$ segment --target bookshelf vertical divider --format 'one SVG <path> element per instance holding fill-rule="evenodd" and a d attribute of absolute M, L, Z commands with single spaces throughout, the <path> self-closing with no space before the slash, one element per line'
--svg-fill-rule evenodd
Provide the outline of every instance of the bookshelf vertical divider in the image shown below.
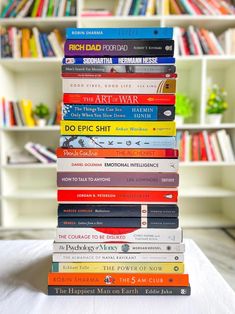
<path fill-rule="evenodd" d="M 54 147 L 58 146 L 59 132 L 59 126 L 50 126 L 42 128 L 30 128 L 24 127 L 0 128 L 1 152 L 1 228 L 50 228 L 56 226 L 56 168 L 48 165 L 32 165 L 12 166 L 6 164 L 6 153 L 11 150 L 23 147 L 27 141 L 33 141 Z M 179 76 L 177 84 L 179 92 L 185 93 L 196 101 L 195 114 L 190 123 L 178 126 L 178 130 L 188 130 L 192 132 L 205 129 L 210 130 L 225 129 L 231 137 L 234 149 L 235 147 L 235 91 L 233 84 L 235 69 L 235 56 L 191 56 L 189 57 L 177 57 L 177 69 Z M 181 220 L 183 227 L 226 227 L 235 225 L 235 210 L 234 206 L 235 198 L 235 163 L 191 162 L 180 164 L 180 194 Z M 18 27 L 31 27 L 36 26 L 47 31 L 57 28 L 63 31 L 67 27 L 133 27 L 180 26 L 184 27 L 189 25 L 206 26 L 218 34 L 230 27 L 235 27 L 235 19 L 230 16 L 213 17 L 201 16 L 163 16 L 163 10 L 160 15 L 149 17 L 141 16 L 130 17 L 126 16 L 114 17 L 82 17 L 81 13 L 85 4 L 87 8 L 98 7 L 106 7 L 114 11 L 117 0 L 77 0 L 77 17 L 25 19 L 0 19 L 0 27 L 14 25 Z M 9 99 L 31 98 L 34 104 L 43 101 L 47 102 L 52 108 L 61 97 L 60 64 L 61 60 L 54 58 L 44 58 L 32 60 L 18 59 L 5 60 L 0 57 L 0 97 L 4 96 Z M 223 124 L 213 127 L 206 124 L 205 110 L 208 85 L 218 83 L 227 90 L 230 108 L 224 117 Z"/>

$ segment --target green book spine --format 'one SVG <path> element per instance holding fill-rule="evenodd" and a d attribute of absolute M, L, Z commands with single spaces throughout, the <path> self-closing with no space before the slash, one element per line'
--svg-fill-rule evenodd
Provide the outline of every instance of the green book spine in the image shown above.
<path fill-rule="evenodd" d="M 38 9 L 40 2 L 40 0 L 35 0 L 34 6 L 32 12 L 31 17 L 36 17 Z"/>
<path fill-rule="evenodd" d="M 66 7 L 65 16 L 70 16 L 71 4 L 71 0 L 67 0 L 67 1 Z"/>
<path fill-rule="evenodd" d="M 136 0 L 136 1 L 133 13 L 134 16 L 138 16 L 139 14 L 139 9 L 141 0 Z"/>
<path fill-rule="evenodd" d="M 53 10 L 54 4 L 54 0 L 50 0 L 48 6 L 47 16 L 49 17 L 53 16 Z"/>

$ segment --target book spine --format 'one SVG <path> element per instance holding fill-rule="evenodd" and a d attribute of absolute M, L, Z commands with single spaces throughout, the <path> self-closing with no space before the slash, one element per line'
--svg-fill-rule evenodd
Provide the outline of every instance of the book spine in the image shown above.
<path fill-rule="evenodd" d="M 119 148 L 143 148 L 152 149 L 156 148 L 161 149 L 176 149 L 176 141 L 175 137 L 163 136 L 165 137 L 137 137 L 139 138 L 133 137 L 108 137 L 100 136 L 102 137 L 88 136 L 60 136 L 60 146 L 64 148 L 91 148 L 104 149 L 116 147 Z"/>
<path fill-rule="evenodd" d="M 153 73 L 174 74 L 176 70 L 176 69 L 175 65 L 89 65 L 69 64 L 65 64 L 63 65 L 62 66 L 62 73 L 71 73 L 69 74 L 78 73 L 85 73 L 88 75 L 91 73 L 113 73 L 113 75 L 117 75 L 117 73 L 145 73 L 143 74 L 149 73 Z"/>
<path fill-rule="evenodd" d="M 98 217 L 58 217 L 58 227 L 65 228 L 123 228 L 166 228 L 170 229 L 174 228 L 178 228 L 179 225 L 178 218 L 148 218 L 144 217 L 140 218 L 126 218 L 118 217 L 120 218 Z"/>
<path fill-rule="evenodd" d="M 174 229 L 141 228 L 137 229 L 133 228 L 57 228 L 55 242 L 92 242 L 90 243 L 98 242 L 104 243 L 105 242 L 117 242 L 154 243 L 182 243 L 182 231 L 180 228 Z"/>
<path fill-rule="evenodd" d="M 62 75 L 61 73 L 62 78 L 70 78 L 68 79 L 77 78 L 88 78 L 95 79 L 99 78 L 104 79 L 104 78 L 111 79 L 124 79 L 122 78 L 129 79 L 134 79 L 132 78 L 139 79 L 146 79 L 165 78 L 165 79 L 172 78 L 177 78 L 177 74 L 175 73 L 171 74 L 165 73 L 118 73 L 114 72 L 104 73 L 79 73 L 75 72 L 71 73 L 63 73 L 62 71 Z"/>
<path fill-rule="evenodd" d="M 110 94 L 118 94 L 122 93 L 129 94 L 133 94 L 133 89 L 135 92 L 135 94 L 170 94 L 175 93 L 176 89 L 176 79 L 138 79 L 134 78 L 130 79 L 121 79 L 123 78 L 115 79 L 111 78 L 107 79 L 97 80 L 94 78 L 64 78 L 62 81 L 63 89 L 63 93 L 73 94 L 86 93 L 99 94 L 101 90 L 105 93 Z"/>
<path fill-rule="evenodd" d="M 118 105 L 114 106 L 106 105 L 97 106 L 97 105 L 64 104 L 62 107 L 62 112 L 63 120 L 88 120 L 105 121 L 109 120 L 118 121 L 137 121 L 141 119 L 141 121 L 170 121 L 174 120 L 175 114 L 175 106 L 124 106 Z"/>
<path fill-rule="evenodd" d="M 142 263 L 136 262 L 122 262 L 116 263 L 118 262 L 112 262 L 108 264 L 103 262 L 104 263 L 99 262 L 95 263 L 94 262 L 86 263 L 81 262 L 77 263 L 76 262 L 70 263 L 60 263 L 52 262 L 52 272 L 67 273 L 108 273 L 106 272 L 113 273 L 123 273 L 127 274 L 131 273 L 140 273 L 153 274 L 151 273 L 160 274 L 166 273 L 173 274 L 184 274 L 184 263 L 180 262 L 168 263 L 156 263 L 146 262 Z"/>
<path fill-rule="evenodd" d="M 133 189 L 129 188 L 112 188 L 106 187 L 105 189 L 93 187 L 92 188 L 86 187 L 85 189 L 77 187 L 76 189 L 59 189 L 57 192 L 57 199 L 59 203 L 87 203 L 98 204 L 102 202 L 105 204 L 109 204 L 116 203 L 121 204 L 125 203 L 132 204 L 138 203 L 143 204 L 154 204 L 169 203 L 173 204 L 177 203 L 178 193 L 176 189 L 164 188 L 151 189 L 151 188 L 138 188 Z"/>
<path fill-rule="evenodd" d="M 67 58 L 63 58 L 62 63 L 63 64 L 67 64 L 88 65 L 149 65 L 168 64 L 174 64 L 175 62 L 175 58 L 173 57 L 141 57 L 143 56 L 136 57 L 130 56 L 132 57 L 128 57 L 124 56 L 126 57 L 85 57 Z"/>
<path fill-rule="evenodd" d="M 106 158 L 98 158 L 94 160 L 93 159 L 81 158 L 77 159 L 69 158 L 59 158 L 57 162 L 57 172 L 70 172 L 74 174 L 74 172 L 118 172 L 122 171 L 133 172 L 154 172 L 158 172 L 158 174 L 166 172 L 178 172 L 178 160 L 176 159 L 124 159 L 116 158 L 118 159 Z"/>
<path fill-rule="evenodd" d="M 104 286 L 106 287 L 100 286 L 91 286 L 87 287 L 81 286 L 48 286 L 48 295 L 80 295 L 84 296 L 95 295 L 115 296 L 120 295 L 163 295 L 161 296 L 168 295 L 177 296 L 181 295 L 183 296 L 187 296 L 191 294 L 191 290 L 190 286 L 180 287 L 135 287 L 132 286 L 128 287 L 116 287 Z"/>
<path fill-rule="evenodd" d="M 141 55 L 150 56 L 166 56 L 173 57 L 174 53 L 174 40 L 66 40 L 64 47 L 64 53 L 65 57 L 82 57 L 111 56 L 115 56 L 116 57 L 125 55 L 126 56 L 143 56 Z"/>
<path fill-rule="evenodd" d="M 144 244 L 140 243 L 134 244 L 136 243 L 103 243 L 105 244 L 99 243 L 59 243 L 53 242 L 53 252 L 64 253 L 88 253 L 90 252 L 97 253 L 138 253 L 185 253 L 185 246 L 183 243 L 177 244 L 167 244 L 161 243 L 157 244 L 153 243 L 148 244 L 148 243 Z"/>
<path fill-rule="evenodd" d="M 129 40 L 138 39 L 172 39 L 173 35 L 173 29 L 170 27 L 161 28 L 159 27 L 153 27 L 149 28 L 66 28 L 66 39 L 84 39 L 84 38 L 93 40 L 98 39 L 104 40 L 107 39 L 119 39 L 126 40 L 131 39 Z"/>
<path fill-rule="evenodd" d="M 67 135 L 92 136 L 96 135 L 109 136 L 176 136 L 176 126 L 174 121 L 166 122 L 155 122 L 127 121 L 123 121 L 120 127 L 120 122 L 116 121 L 64 121 L 62 120 L 60 125 L 61 127 L 61 135 Z"/>
<path fill-rule="evenodd" d="M 98 173 L 94 172 L 73 172 L 57 172 L 57 186 L 60 187 L 124 187 L 177 187 L 179 184 L 179 175 L 176 173 L 165 173 L 139 172 L 100 172 Z"/>
<path fill-rule="evenodd" d="M 142 285 L 149 286 L 189 286 L 189 279 L 187 274 L 130 274 L 112 274 L 112 276 L 107 273 L 103 274 L 95 273 L 97 274 L 85 273 L 81 274 L 61 273 L 56 273 L 48 273 L 48 285 L 53 286 L 68 286 L 79 285 L 88 286 L 92 285 L 97 286 L 105 286 L 109 285 L 116 286 L 144 286 Z"/>
<path fill-rule="evenodd" d="M 53 253 L 52 260 L 54 262 L 108 262 L 106 263 L 113 262 L 183 262 L 184 258 L 183 254 L 161 253 L 158 254 L 154 253 L 145 254 L 139 253 L 135 254 L 135 253 L 128 254 L 128 253 L 122 254 L 124 253 L 99 253 L 95 254 L 91 253 Z"/>
<path fill-rule="evenodd" d="M 115 104 L 126 105 L 171 105 L 175 104 L 175 94 L 154 94 L 150 95 L 144 94 L 139 95 L 123 94 L 82 94 L 64 93 L 63 98 L 63 102 L 66 104 L 97 104 L 101 105 L 104 104 L 111 105 Z"/>
<path fill-rule="evenodd" d="M 84 158 L 84 157 L 88 158 L 92 157 L 93 158 L 131 158 L 166 158 L 173 159 L 178 158 L 178 149 L 120 149 L 116 148 L 102 149 L 90 148 L 92 149 L 81 148 L 79 149 L 73 148 L 74 149 L 57 148 L 56 153 L 58 158 Z"/>
<path fill-rule="evenodd" d="M 130 217 L 128 218 L 137 217 L 145 218 L 158 217 L 170 217 L 168 218 L 178 217 L 179 211 L 177 204 L 161 204 L 145 205 L 135 204 L 131 205 L 125 204 L 124 205 L 114 204 L 109 205 L 107 204 L 58 204 L 58 217 Z"/>

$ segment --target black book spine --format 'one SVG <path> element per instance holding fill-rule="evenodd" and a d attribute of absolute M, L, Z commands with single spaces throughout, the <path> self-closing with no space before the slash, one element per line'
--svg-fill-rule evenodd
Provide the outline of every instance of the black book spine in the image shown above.
<path fill-rule="evenodd" d="M 178 218 L 109 218 L 97 217 L 93 218 L 89 217 L 80 217 L 82 218 L 74 217 L 58 217 L 58 227 L 65 228 L 147 228 L 160 228 L 164 229 L 167 228 L 171 229 L 178 228 Z"/>
<path fill-rule="evenodd" d="M 189 296 L 191 293 L 191 286 L 179 287 L 157 287 L 159 286 L 153 287 L 132 287 L 134 286 L 128 287 L 120 286 L 116 287 L 112 286 L 48 286 L 48 295 L 80 295 L 84 296 L 95 295 L 104 295 L 109 296 L 116 295 L 114 296 L 121 295 L 149 295 L 149 296 L 153 295 L 170 296 L 174 295 L 183 296 Z"/>
<path fill-rule="evenodd" d="M 111 204 L 59 204 L 58 209 L 58 217 L 129 217 L 127 218 L 136 217 L 160 217 L 170 217 L 168 218 L 178 217 L 179 211 L 177 204 L 151 204 L 147 205 L 131 204 L 119 205 Z"/>
<path fill-rule="evenodd" d="M 173 57 L 174 53 L 174 40 L 66 40 L 64 47 L 64 51 L 65 57 L 96 57 L 103 56 L 101 57 L 111 56 L 109 57 L 130 56 L 160 56 Z"/>

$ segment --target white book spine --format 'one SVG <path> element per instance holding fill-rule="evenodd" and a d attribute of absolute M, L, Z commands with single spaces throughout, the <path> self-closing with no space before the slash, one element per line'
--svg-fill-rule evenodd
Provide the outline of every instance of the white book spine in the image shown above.
<path fill-rule="evenodd" d="M 32 4 L 34 0 L 28 0 L 27 2 L 21 10 L 17 15 L 18 18 L 22 18 L 26 16 L 30 7 Z"/>
<path fill-rule="evenodd" d="M 125 0 L 119 0 L 118 3 L 117 7 L 116 8 L 115 15 L 117 16 L 121 16 L 124 8 L 125 2 Z"/>
<path fill-rule="evenodd" d="M 35 144 L 36 149 L 45 156 L 46 156 L 51 159 L 55 161 L 57 161 L 57 158 L 55 154 L 47 149 L 46 147 L 39 144 Z"/>
<path fill-rule="evenodd" d="M 133 94 L 133 90 L 137 94 L 152 94 L 167 93 L 166 86 L 167 85 L 172 94 L 175 92 L 175 79 L 139 79 L 104 79 L 100 80 L 94 79 L 88 79 L 84 78 L 80 79 L 76 78 L 77 79 L 63 78 L 63 93 L 100 93 L 101 89 L 103 93 L 118 94 L 122 93 L 127 94 Z M 170 89 L 169 84 L 172 85 Z"/>
<path fill-rule="evenodd" d="M 232 146 L 231 139 L 229 135 L 230 134 L 226 134 L 227 142 L 227 148 L 229 159 L 230 162 L 234 162 L 235 160 L 234 152 Z"/>
<path fill-rule="evenodd" d="M 132 3 L 133 0 L 126 0 L 125 2 L 125 6 L 124 6 L 122 14 L 123 16 L 127 16 L 130 10 Z"/>
<path fill-rule="evenodd" d="M 49 0 L 45 0 L 44 3 L 42 13 L 42 17 L 46 17 L 47 15 L 48 6 Z"/>
<path fill-rule="evenodd" d="M 160 253 L 151 253 L 145 254 L 139 253 L 137 254 L 133 253 L 129 254 L 117 253 L 114 254 L 110 253 L 104 254 L 106 253 L 100 253 L 96 254 L 92 253 L 53 253 L 52 258 L 53 262 L 184 262 L 184 254 Z"/>
<path fill-rule="evenodd" d="M 64 57 L 63 56 L 63 52 L 57 40 L 56 36 L 54 32 L 52 32 L 52 33 L 48 35 L 48 39 L 56 56 L 60 58 Z"/>
<path fill-rule="evenodd" d="M 30 142 L 28 142 L 24 147 L 25 149 L 41 162 L 44 163 L 48 163 L 48 160 L 43 156 L 39 153 L 38 152 L 34 147 L 34 144 Z"/>
<path fill-rule="evenodd" d="M 178 172 L 178 159 L 128 159 L 104 158 L 88 159 L 78 158 L 74 159 L 68 158 L 58 158 L 57 167 L 58 171 L 66 171 L 93 172 L 120 172 L 124 171 L 129 172 Z"/>
<path fill-rule="evenodd" d="M 84 243 L 61 243 L 53 242 L 53 252 L 58 253 L 87 253 L 91 252 L 96 253 L 137 253 L 184 253 L 185 251 L 185 247 L 184 243 L 176 244 L 172 243 L 172 244 L 166 243 L 168 244 L 161 243 L 157 244 L 153 243 L 137 243 L 139 244 L 131 243 Z"/>
<path fill-rule="evenodd" d="M 229 162 L 229 156 L 227 146 L 227 135 L 225 130 L 220 130 L 216 132 L 216 133 L 220 147 L 222 153 L 223 159 L 225 162 Z"/>
<path fill-rule="evenodd" d="M 66 0 L 61 0 L 59 3 L 59 8 L 58 15 L 59 17 L 63 17 L 65 12 L 65 8 Z"/>
<path fill-rule="evenodd" d="M 173 229 L 153 229 L 149 228 L 143 229 L 139 228 L 129 233 L 116 234 L 104 233 L 97 229 L 91 228 L 57 228 L 55 242 L 80 242 L 78 243 L 86 242 L 94 243 L 95 242 L 126 242 L 155 243 L 182 243 L 182 232 L 181 228 Z"/>

